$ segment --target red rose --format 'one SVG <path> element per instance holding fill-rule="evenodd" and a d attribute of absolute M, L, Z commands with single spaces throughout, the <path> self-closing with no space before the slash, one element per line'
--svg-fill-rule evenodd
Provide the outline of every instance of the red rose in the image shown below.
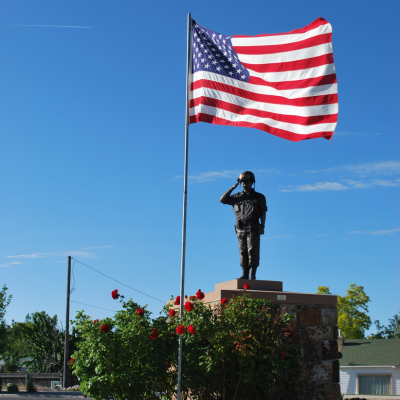
<path fill-rule="evenodd" d="M 291 390 L 291 384 L 288 384 L 287 386 L 287 390 Z"/>
<path fill-rule="evenodd" d="M 137 311 L 137 315 L 139 316 L 143 316 L 144 314 L 144 310 L 140 308 L 138 308 Z"/>
<path fill-rule="evenodd" d="M 190 295 L 189 300 L 193 300 L 196 299 L 196 296 L 191 296 Z"/>
<path fill-rule="evenodd" d="M 192 305 L 194 304 L 189 301 L 187 301 L 184 305 L 185 309 L 189 312 L 193 310 L 194 306 Z"/>
<path fill-rule="evenodd" d="M 275 385 L 278 386 L 279 386 L 281 382 L 279 379 L 275 381 Z"/>
<path fill-rule="evenodd" d="M 118 290 L 116 289 L 112 291 L 111 294 L 112 298 L 114 299 L 118 299 L 120 295 L 118 294 Z"/>
<path fill-rule="evenodd" d="M 175 305 L 180 305 L 180 296 L 177 296 L 175 300 Z"/>
<path fill-rule="evenodd" d="M 159 336 L 158 330 L 153 328 L 152 331 L 151 335 L 150 333 L 150 338 L 154 340 L 155 338 L 156 340 Z"/>
<path fill-rule="evenodd" d="M 227 303 L 228 300 L 225 298 L 224 297 L 221 301 L 221 303 L 222 305 L 226 303 Z"/>
<path fill-rule="evenodd" d="M 167 369 L 168 368 L 172 367 L 170 366 L 172 365 L 168 362 L 166 362 Z"/>
<path fill-rule="evenodd" d="M 105 324 L 101 325 L 101 332 L 102 332 L 106 333 L 110 331 L 110 329 L 111 329 L 109 325 Z"/>
<path fill-rule="evenodd" d="M 247 290 L 250 289 L 250 285 L 248 284 L 244 284 L 243 287 L 243 289 Z"/>
<path fill-rule="evenodd" d="M 71 357 L 69 361 L 70 364 L 73 364 L 74 361 L 75 360 Z"/>
<path fill-rule="evenodd" d="M 204 299 L 205 295 L 204 294 L 201 290 L 200 288 L 196 294 L 197 299 L 201 300 Z"/>
<path fill-rule="evenodd" d="M 100 321 L 97 319 L 92 322 L 95 324 L 99 322 Z"/>
<path fill-rule="evenodd" d="M 171 309 L 169 312 L 169 314 L 171 317 L 175 316 L 176 313 L 175 310 Z"/>
<path fill-rule="evenodd" d="M 284 358 L 286 354 L 284 350 L 282 350 L 280 354 L 280 358 Z"/>
<path fill-rule="evenodd" d="M 196 334 L 196 330 L 193 326 L 189 325 L 187 328 L 190 333 L 194 335 Z"/>
<path fill-rule="evenodd" d="M 186 329 L 185 328 L 183 325 L 179 325 L 181 326 L 178 326 L 176 330 L 177 334 L 181 335 L 184 334 Z"/>

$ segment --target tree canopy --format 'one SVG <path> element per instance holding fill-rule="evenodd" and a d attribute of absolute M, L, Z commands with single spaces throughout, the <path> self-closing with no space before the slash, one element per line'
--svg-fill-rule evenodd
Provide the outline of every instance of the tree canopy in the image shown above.
<path fill-rule="evenodd" d="M 365 294 L 364 287 L 351 284 L 345 296 L 337 295 L 338 299 L 337 310 L 338 308 L 338 328 L 341 329 L 343 336 L 348 339 L 363 339 L 365 336 L 365 331 L 370 328 L 371 322 L 370 318 L 368 315 L 368 303 L 370 302 L 370 298 Z M 327 286 L 319 286 L 317 293 L 320 294 L 332 294 Z"/>
<path fill-rule="evenodd" d="M 6 285 L 3 285 L 3 286 L 0 292 L 0 354 L 4 351 L 7 333 L 7 327 L 5 319 L 6 307 L 8 306 L 11 301 L 12 297 L 12 295 L 7 295 L 7 291 L 8 289 Z"/>
<path fill-rule="evenodd" d="M 43 311 L 28 314 L 25 321 L 25 325 L 23 329 L 23 334 L 27 342 L 26 357 L 31 358 L 26 363 L 30 372 L 57 372 L 62 370 L 63 364 L 64 342 L 64 331 L 59 325 L 57 315 L 51 316 Z"/>
<path fill-rule="evenodd" d="M 389 319 L 389 323 L 387 326 L 381 325 L 379 320 L 375 320 L 374 323 L 376 327 L 378 332 L 375 334 L 370 335 L 368 338 L 371 339 L 392 339 L 396 338 L 400 339 L 400 312 L 396 314 L 391 318 Z"/>
<path fill-rule="evenodd" d="M 12 321 L 11 325 L 7 327 L 7 332 L 2 353 L 0 353 L 1 358 L 3 358 L 5 371 L 10 372 L 17 372 L 23 364 L 23 360 L 27 353 L 28 343 L 24 335 L 25 329 L 25 323 Z"/>
<path fill-rule="evenodd" d="M 65 331 L 59 323 L 57 315 L 52 317 L 44 311 L 40 312 L 35 312 L 26 316 L 25 322 L 18 322 L 12 321 L 12 325 L 5 325 L 5 334 L 2 342 L 2 348 L 0 352 L 0 356 L 5 362 L 4 367 L 7 372 L 17 372 L 22 365 L 28 366 L 28 372 L 60 372 L 63 368 L 65 335 Z M 69 336 L 69 354 L 72 354 L 76 349 L 76 345 L 81 339 L 73 328 Z"/>

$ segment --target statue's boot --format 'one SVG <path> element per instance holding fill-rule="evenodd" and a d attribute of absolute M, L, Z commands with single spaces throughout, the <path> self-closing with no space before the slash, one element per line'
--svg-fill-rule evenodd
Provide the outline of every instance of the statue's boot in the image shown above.
<path fill-rule="evenodd" d="M 257 267 L 251 267 L 250 270 L 250 280 L 256 280 L 256 273 Z"/>
<path fill-rule="evenodd" d="M 249 267 L 243 267 L 242 265 L 242 276 L 237 279 L 249 279 Z"/>

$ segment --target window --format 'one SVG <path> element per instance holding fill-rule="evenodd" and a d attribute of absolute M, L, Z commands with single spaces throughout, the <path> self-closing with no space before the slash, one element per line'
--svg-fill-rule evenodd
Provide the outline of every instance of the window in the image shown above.
<path fill-rule="evenodd" d="M 391 375 L 358 375 L 358 394 L 369 395 L 391 395 Z"/>

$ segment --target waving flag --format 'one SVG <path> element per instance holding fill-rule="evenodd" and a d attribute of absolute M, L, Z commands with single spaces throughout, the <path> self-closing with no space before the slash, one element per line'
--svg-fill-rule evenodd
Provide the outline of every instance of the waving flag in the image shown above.
<path fill-rule="evenodd" d="M 192 46 L 193 60 L 189 110 L 190 123 L 205 122 L 216 124 L 256 128 L 277 136 L 293 141 L 322 137 L 330 140 L 337 124 L 338 106 L 337 83 L 332 50 L 332 27 L 326 20 L 319 18 L 306 27 L 286 33 L 252 36 L 224 36 L 199 25 L 193 20 L 192 37 Z"/>

